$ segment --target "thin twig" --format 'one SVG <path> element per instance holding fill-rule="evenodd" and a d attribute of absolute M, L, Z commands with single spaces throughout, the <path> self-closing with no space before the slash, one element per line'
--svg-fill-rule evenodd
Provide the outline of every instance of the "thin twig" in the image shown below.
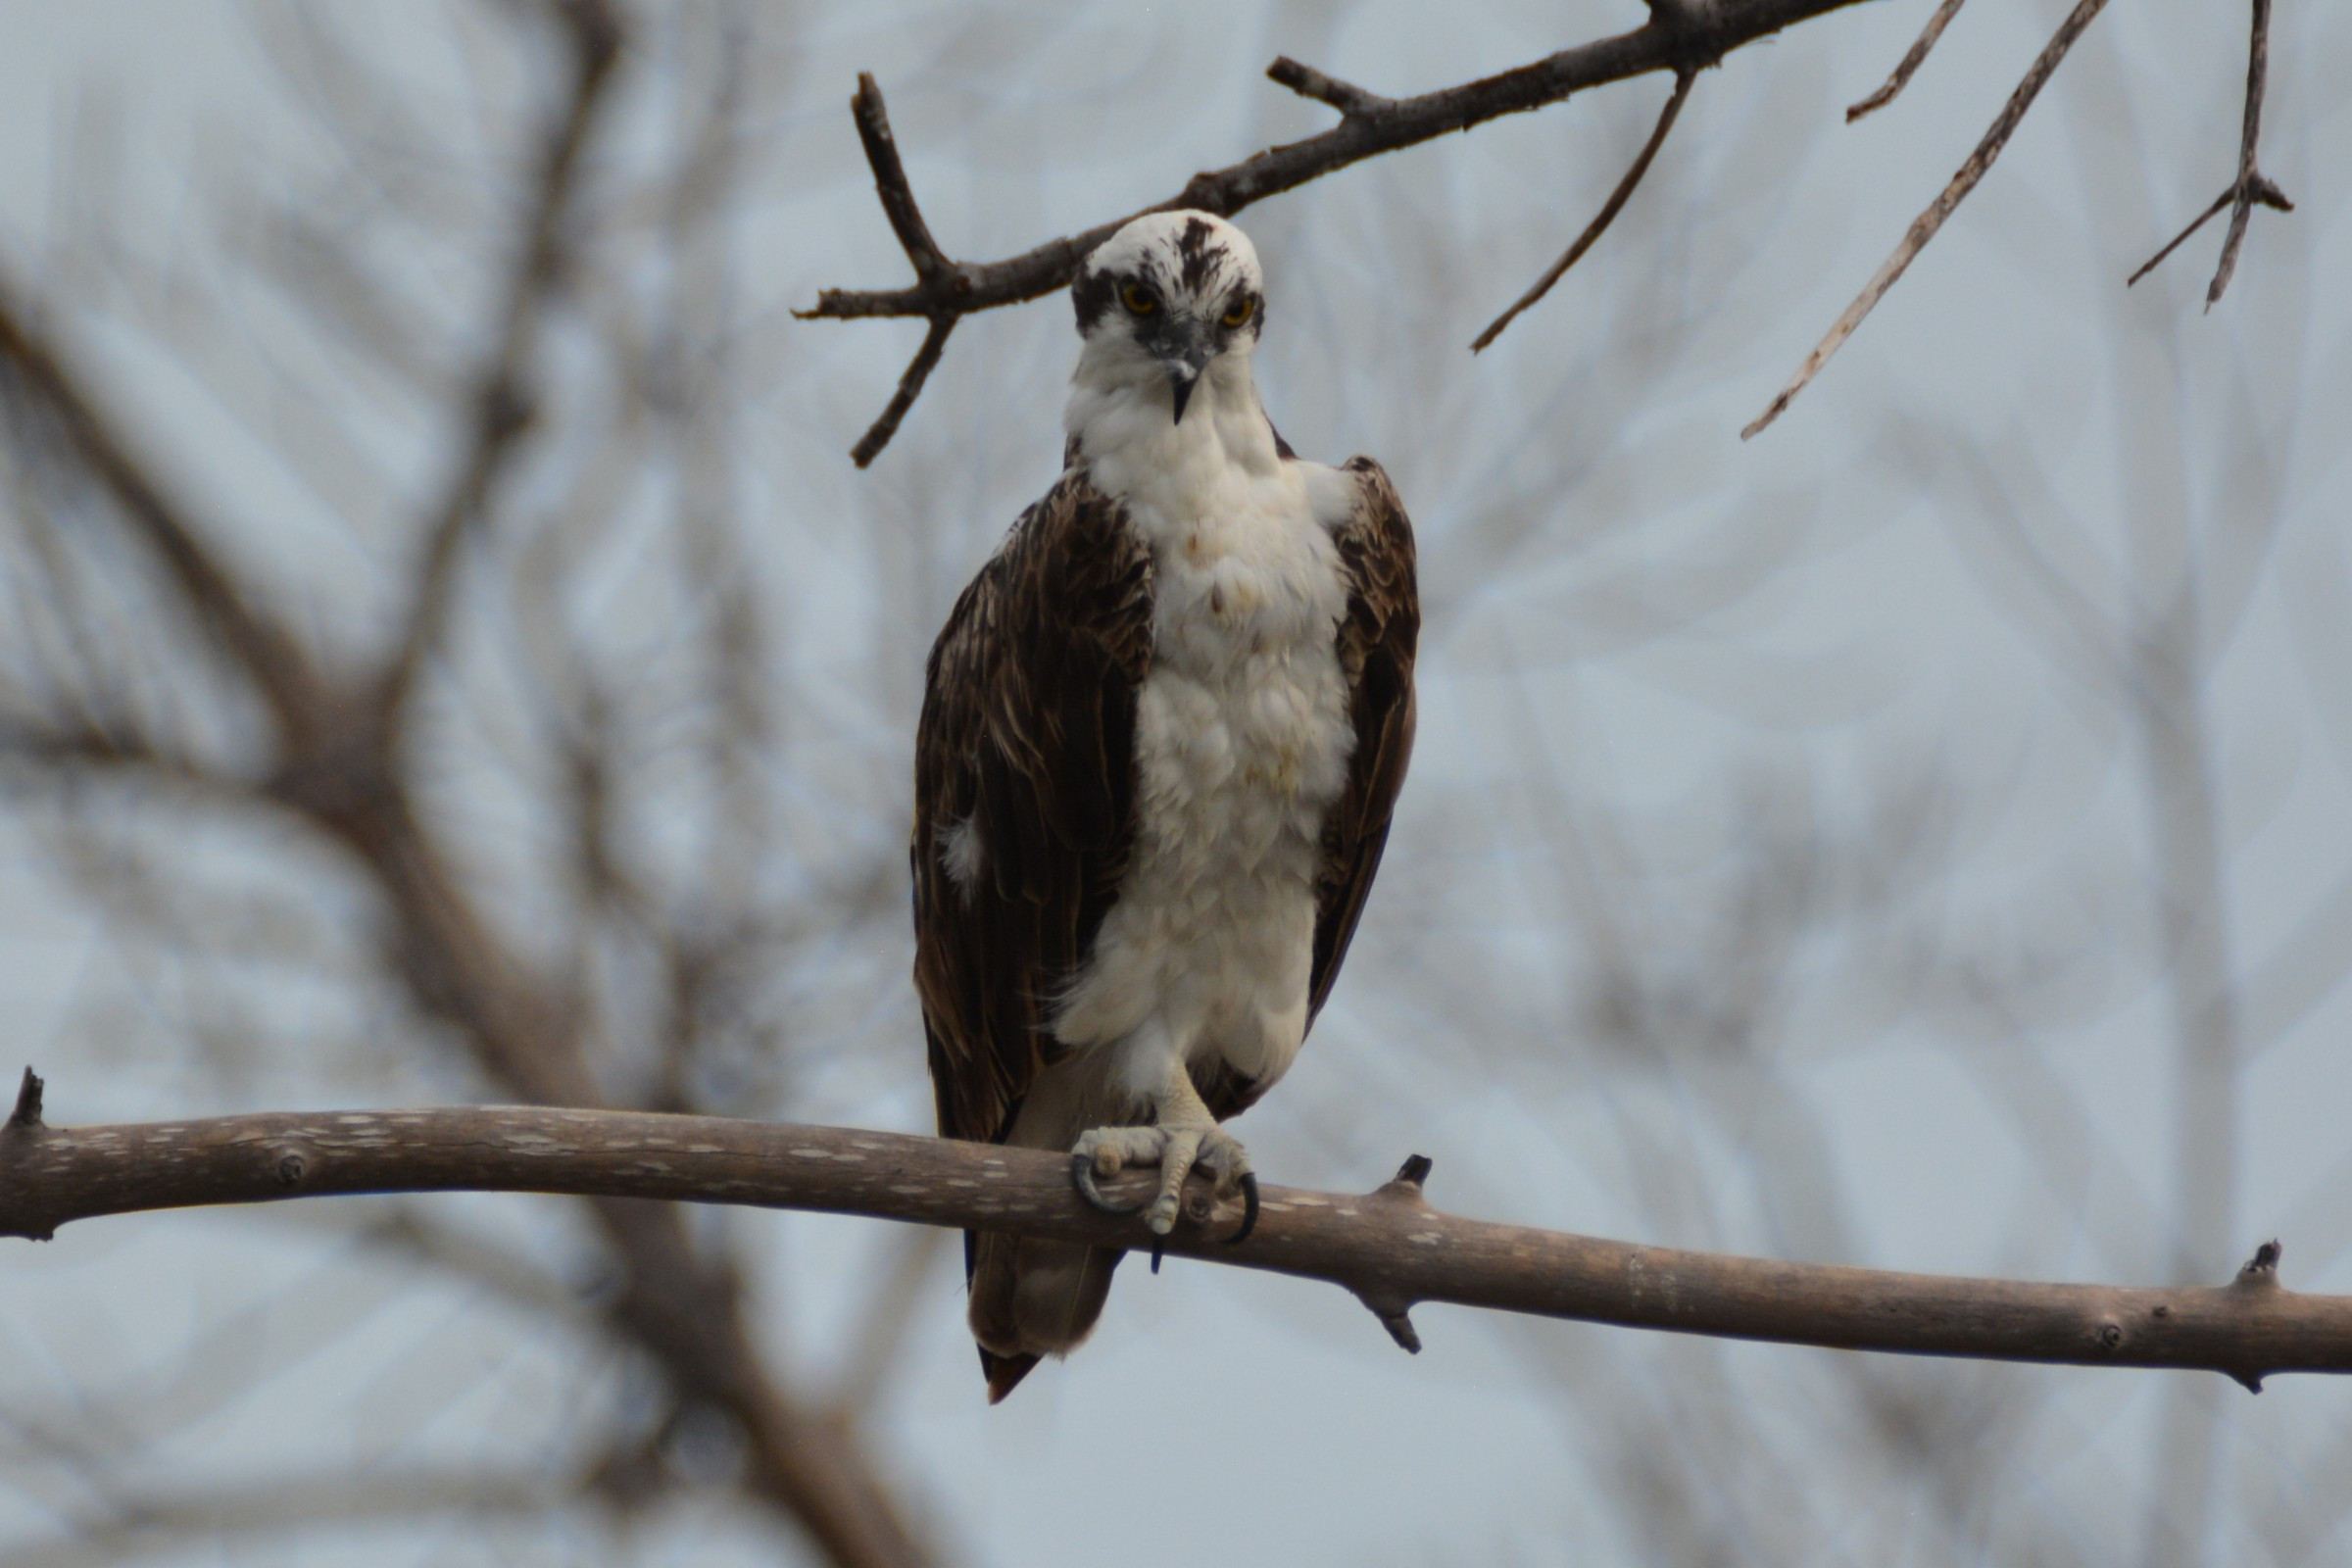
<path fill-rule="evenodd" d="M 2295 1294 L 2279 1284 L 2270 1245 L 2230 1286 L 2132 1289 L 1930 1276 L 1689 1252 L 1459 1218 L 1430 1207 L 1421 1190 L 1428 1162 L 1417 1158 L 1377 1191 L 1360 1197 L 1263 1187 L 1260 1223 L 1245 1245 L 1229 1246 L 1241 1203 L 1213 1199 L 1203 1178 L 1192 1190 L 1167 1252 L 1339 1284 L 1362 1298 L 1394 1336 L 1413 1303 L 1434 1301 L 1667 1331 L 1840 1348 L 2047 1363 L 2219 1370 L 2255 1389 L 2267 1375 L 2292 1371 L 2352 1373 L 2352 1297 Z M 0 1141 L 0 1234 L 44 1238 L 69 1221 L 113 1213 L 315 1196 L 460 1190 L 553 1193 L 811 1209 L 1126 1249 L 1155 1245 L 1150 1232 L 1078 1197 L 1063 1156 L 1047 1152 L 865 1131 L 704 1117 L 524 1106 L 361 1112 L 287 1112 L 81 1129 L 41 1128 Z M 1147 1191 L 1157 1174 L 1143 1169 L 1111 1182 L 1114 1200 Z"/>
<path fill-rule="evenodd" d="M 2204 224 L 2230 205 L 2236 192 L 2236 186 L 2232 184 L 2222 193 L 2194 220 L 2127 279 L 2127 288 L 2131 287 L 2153 270 L 2178 248 L 2200 229 Z"/>
<path fill-rule="evenodd" d="M 950 312 L 932 318 L 923 341 L 905 371 L 891 401 L 852 450 L 853 461 L 859 469 L 868 466 L 888 445 L 944 354 L 945 345 L 961 317 Z"/>
<path fill-rule="evenodd" d="M 2253 207 L 2258 204 L 2284 212 L 2293 212 L 2293 205 L 2280 188 L 2258 171 L 2257 162 L 2262 108 L 2267 85 L 2268 32 L 2272 0 L 2252 0 L 2252 30 L 2237 176 L 2206 210 L 2127 279 L 2127 288 L 2143 278 L 2225 207 L 2231 208 L 2231 220 L 2215 276 L 2209 287 L 2205 309 L 2209 312 L 2221 297 L 2234 271 Z"/>
<path fill-rule="evenodd" d="M 936 318 L 947 308 L 957 317 L 1036 299 L 1069 283 L 1084 257 L 1139 213 L 1191 207 L 1225 216 L 1368 159 L 1511 115 L 1540 109 L 1583 90 L 1656 71 L 1682 71 L 1808 20 L 1853 5 L 1862 0 L 1747 0 L 1741 5 L 1665 6 L 1642 28 L 1578 46 L 1494 76 L 1407 98 L 1387 99 L 1287 59 L 1274 62 L 1267 74 L 1282 85 L 1340 110 L 1341 123 L 1315 136 L 1262 151 L 1230 167 L 1200 173 L 1169 199 L 994 263 L 952 264 L 953 300 L 932 280 L 889 290 L 824 290 L 801 318 L 851 319 L 883 317 Z M 869 461 L 891 434 L 878 422 L 859 445 Z M 922 385 L 911 365 L 899 392 L 908 406 Z"/>
<path fill-rule="evenodd" d="M 1540 301 L 1601 236 L 1630 199 L 1677 119 L 1695 78 L 1696 71 L 1687 68 L 1678 73 L 1675 86 L 1651 134 L 1597 215 L 1565 252 L 1531 288 L 1490 324 L 1470 346 L 1475 355 L 1491 345 L 1519 315 Z"/>
<path fill-rule="evenodd" d="M 1741 440 L 1749 439 L 1771 424 L 1822 368 L 1988 171 L 2038 93 L 2081 33 L 2105 6 L 2106 0 L 2080 0 L 2030 69 L 1987 132 L 1937 198 L 1915 220 L 1891 255 L 1761 415 L 1741 430 Z"/>
<path fill-rule="evenodd" d="M 1285 56 L 1277 58 L 1265 73 L 1269 78 L 1298 94 L 1336 109 L 1345 117 L 1370 117 L 1394 106 L 1394 100 L 1372 92 Z"/>
<path fill-rule="evenodd" d="M 1884 107 L 1899 94 L 1922 65 L 1965 0 L 1942 0 L 1923 30 L 1886 80 L 1878 90 L 1845 110 L 1845 120 L 1850 123 Z"/>

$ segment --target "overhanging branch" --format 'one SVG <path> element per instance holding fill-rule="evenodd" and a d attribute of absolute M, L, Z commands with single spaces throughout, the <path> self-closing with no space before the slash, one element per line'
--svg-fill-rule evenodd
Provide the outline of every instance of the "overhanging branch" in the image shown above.
<path fill-rule="evenodd" d="M 1571 48 L 1496 75 L 1416 96 L 1386 98 L 1286 58 L 1275 61 L 1266 74 L 1275 81 L 1341 112 L 1341 123 L 1315 136 L 1263 150 L 1228 168 L 1197 173 L 1178 193 L 1140 212 L 1196 207 L 1224 217 L 1364 160 L 1565 100 L 1578 91 L 1657 71 L 1688 72 L 1794 24 L 1862 0 L 1745 0 L 1740 4 L 1653 6 L 1652 22 L 1637 30 Z M 1041 297 L 1069 283 L 1083 258 L 1139 213 L 1129 214 L 999 262 L 958 264 L 929 245 L 931 266 L 909 237 L 897 198 L 912 209 L 893 141 L 881 159 L 869 122 L 880 114 L 880 96 L 869 77 L 861 77 L 854 111 L 886 211 L 919 273 L 913 286 L 887 290 L 824 290 L 803 318 L 926 318 L 934 326 L 887 414 L 858 445 L 860 466 L 880 451 L 920 386 L 946 338 L 940 321 Z"/>
<path fill-rule="evenodd" d="M 1265 1187 L 1261 1221 L 1246 1245 L 1224 1245 L 1239 1219 L 1198 1188 L 1165 1250 L 1177 1255 L 1328 1281 L 1352 1291 L 1409 1349 L 1411 1304 L 1438 1301 L 1633 1327 L 1840 1348 L 2017 1361 L 2222 1371 L 2253 1389 L 2274 1372 L 2352 1372 L 2352 1298 L 2295 1294 L 2278 1283 L 2278 1246 L 2266 1243 L 2232 1285 L 2215 1288 L 2132 1289 L 1956 1278 L 1722 1256 L 1460 1219 L 1424 1201 L 1417 1159 L 1395 1181 L 1363 1197 Z M 1150 1243 L 1140 1224 L 1096 1210 L 1075 1196 L 1064 1157 L 1046 1152 L 865 1131 L 649 1113 L 513 1107 L 276 1113 L 62 1130 L 23 1116 L 0 1130 L 0 1234 L 45 1239 L 64 1223 L 113 1213 L 334 1195 L 488 1190 L 681 1200 L 829 1211 L 1133 1249 Z M 1129 1172 L 1116 1187 L 1140 1194 L 1153 1175 Z"/>

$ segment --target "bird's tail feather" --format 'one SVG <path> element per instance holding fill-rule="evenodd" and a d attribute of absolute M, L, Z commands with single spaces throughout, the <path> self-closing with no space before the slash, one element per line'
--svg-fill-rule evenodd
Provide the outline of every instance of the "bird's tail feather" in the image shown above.
<path fill-rule="evenodd" d="M 1084 1341 L 1102 1312 L 1121 1251 L 1001 1234 L 982 1234 L 973 1239 L 969 1318 L 988 1379 L 991 1402 L 1001 1401 L 1046 1354 L 1064 1354 Z"/>

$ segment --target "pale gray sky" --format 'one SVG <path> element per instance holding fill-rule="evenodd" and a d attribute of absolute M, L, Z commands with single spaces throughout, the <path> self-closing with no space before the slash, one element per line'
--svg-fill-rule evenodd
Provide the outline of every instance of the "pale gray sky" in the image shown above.
<path fill-rule="evenodd" d="M 1332 1013 L 1245 1136 L 1273 1180 L 1361 1190 L 1426 1152 L 1442 1207 L 1671 1244 L 1937 1271 L 2152 1282 L 2171 1268 L 2175 1146 L 2168 1000 L 2144 961 L 2150 798 L 2130 714 L 2078 637 L 2080 608 L 2129 621 L 2179 554 L 2210 612 L 2204 702 L 2248 1053 L 2230 1234 L 2191 1243 L 2207 1278 L 2278 1233 L 2292 1286 L 2352 1292 L 2352 995 L 2333 981 L 2352 865 L 2351 241 L 2338 152 L 2352 143 L 2352 13 L 2281 6 L 2262 163 L 2298 211 L 2258 215 L 2230 296 L 2201 315 L 2219 223 L 2129 294 L 2122 279 L 2230 178 L 2243 72 L 2243 9 L 2157 0 L 2101 17 L 1979 191 L 1789 415 L 1743 446 L 1752 418 L 1968 151 L 2064 9 L 2051 1 L 1965 11 L 1902 101 L 1850 128 L 1840 111 L 1883 79 L 1928 9 L 1907 0 L 1815 22 L 1706 74 L 1642 193 L 1594 255 L 1483 358 L 1465 344 L 1583 224 L 1649 125 L 1666 84 L 1649 78 L 1348 172 L 1242 216 L 1268 268 L 1267 402 L 1301 452 L 1380 456 L 1417 518 L 1429 606 L 1420 746 L 1387 877 Z M 944 1258 L 881 1427 L 896 1480 L 937 1505 L 938 1538 L 974 1563 L 1650 1561 L 1616 1510 L 1634 1443 L 1699 1443 L 1689 1380 L 1728 1379 L 1787 1467 L 1722 1478 L 1724 1518 L 1787 1497 L 1752 1561 L 2016 1561 L 2033 1549 L 2138 1553 L 2167 1379 L 2071 1370 L 1937 1369 L 1900 1387 L 2032 1407 L 1981 1536 L 1947 1533 L 1899 1458 L 1854 1458 L 1857 1385 L 1812 1350 L 1667 1346 L 1633 1335 L 1423 1308 L 1417 1359 L 1333 1290 L 1187 1264 L 1125 1271 L 1096 1342 L 988 1410 Z M 1487 73 L 1639 21 L 1638 6 L 815 6 L 761 46 L 778 83 L 740 229 L 741 318 L 781 368 L 741 416 L 771 446 L 742 500 L 776 516 L 774 562 L 812 740 L 795 797 L 838 823 L 840 858 L 894 854 L 917 666 L 874 667 L 875 624 L 935 621 L 1006 520 L 1051 478 L 1072 338 L 1061 297 L 967 323 L 890 453 L 862 475 L 842 455 L 889 393 L 917 328 L 787 320 L 822 287 L 901 279 L 844 105 L 860 69 L 877 73 L 934 232 L 956 255 L 989 260 L 1166 195 L 1188 175 L 1328 122 L 1260 75 L 1279 51 L 1396 94 Z M 319 1220 L 270 1213 L 97 1221 L 0 1266 L 0 1418 L 20 1426 L 126 1354 L 156 1397 L 200 1398 L 238 1357 L 286 1370 L 140 1463 L 177 1480 L 560 1451 L 574 1411 L 618 1396 L 479 1292 L 407 1279 Z M 236 193 L 316 189 L 335 151 L 311 141 L 244 6 L 177 0 L 0 0 L 0 259 L 19 281 L 67 288 L 66 210 L 98 199 L 145 266 L 212 275 Z M 103 1046 L 126 1008 L 183 1022 L 175 977 L 128 970 L 102 916 L 60 904 L 47 855 L 14 822 L 0 827 L 0 1006 L 71 1122 L 415 1093 L 417 1081 L 265 1067 L 239 1082 Z M 424 425 L 368 431 L 384 510 L 338 510 L 266 447 L 302 438 L 296 410 L 259 430 L 114 318 L 69 312 L 59 322 L 247 555 L 357 614 L 446 432 Z M 1671 1054 L 1631 1056 L 1593 1027 L 1590 957 L 1609 917 L 1661 1013 L 1724 981 L 1717 916 L 1761 820 L 1860 846 L 1915 780 L 1940 803 L 1941 860 L 1879 916 L 1858 887 L 1787 956 L 1758 1063 L 1727 1071 L 1694 1013 Z M 2225 1410 L 2212 1561 L 2265 1561 L 2264 1509 L 2342 1489 L 2352 1407 L 2340 1386 L 2291 1377 Z M 838 1034 L 851 1058 L 800 1083 L 804 1114 L 916 1130 L 930 1114 L 904 952 L 891 947 L 809 980 L 794 1027 Z M 787 1365 L 835 1345 L 887 1232 L 854 1221 L 750 1214 Z M 575 1561 L 590 1555 L 579 1514 L 560 1526 L 436 1527 L 190 1549 L 169 1561 Z M 525 85 L 485 76 L 446 8 L 339 7 L 424 115 L 462 117 Z M 633 1547 L 659 1562 L 772 1561 L 774 1536 L 683 1508 L 650 1523 Z M 249 390 L 301 349 L 261 306 L 194 329 Z M 947 560 L 926 603 L 890 602 L 866 531 L 919 525 Z M 486 1232 L 556 1252 L 569 1222 L 552 1201 L 478 1199 L 466 1210 Z M 0 1540 L 39 1538 L 72 1484 L 28 1466 Z M 2113 944 L 2110 968 L 2036 992 L 2011 965 Z M 1611 831 L 1573 850 L 1530 840 L 1567 800 Z M 262 1009 L 364 1036 L 345 1009 L 290 991 Z M 608 156 L 623 159 L 674 106 L 637 104 Z M 2014 1004 L 2007 1038 L 1970 1007 L 1967 974 Z M 378 258 L 420 289 L 448 282 L 445 257 Z M 1642 890 L 1595 914 L 1582 884 Z"/>

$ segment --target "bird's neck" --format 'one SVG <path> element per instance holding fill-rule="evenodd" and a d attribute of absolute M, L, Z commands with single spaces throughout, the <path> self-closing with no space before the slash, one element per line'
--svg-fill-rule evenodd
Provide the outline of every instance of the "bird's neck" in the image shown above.
<path fill-rule="evenodd" d="M 1230 480 L 1272 476 L 1280 466 L 1271 427 L 1258 397 L 1248 357 L 1236 354 L 1214 360 L 1197 384 L 1181 421 L 1174 419 L 1172 389 L 1157 365 L 1134 366 L 1081 358 L 1064 420 L 1076 461 L 1085 462 L 1094 486 L 1115 499 L 1178 511 L 1192 510 L 1184 498 L 1202 496 Z"/>

